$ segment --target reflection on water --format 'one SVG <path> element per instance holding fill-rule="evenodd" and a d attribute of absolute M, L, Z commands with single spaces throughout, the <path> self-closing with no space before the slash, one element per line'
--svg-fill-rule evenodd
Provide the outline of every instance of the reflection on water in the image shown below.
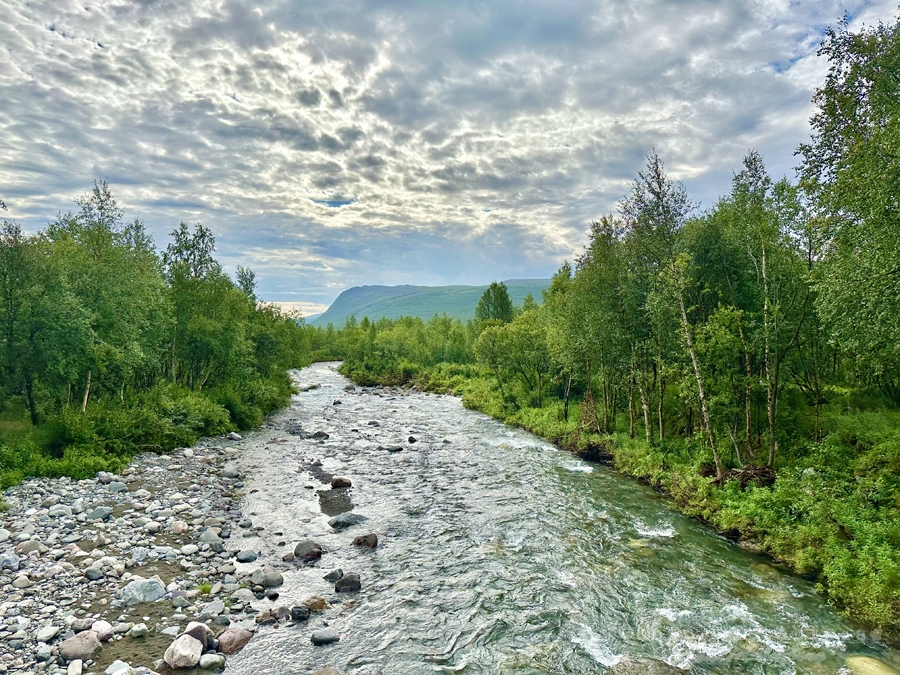
<path fill-rule="evenodd" d="M 808 583 L 738 548 L 700 524 L 672 512 L 657 493 L 602 467 L 590 466 L 528 434 L 462 408 L 458 399 L 417 393 L 402 395 L 374 391 L 343 392 L 346 380 L 322 363 L 301 372 L 300 381 L 323 386 L 298 395 L 283 419 L 297 418 L 307 432 L 326 431 L 325 441 L 275 433 L 286 442 L 263 445 L 274 433 L 262 434 L 243 459 L 249 475 L 245 508 L 264 529 L 259 538 L 234 543 L 232 548 L 252 546 L 263 552 L 260 561 L 280 567 L 286 579 L 278 604 L 297 602 L 315 593 L 324 596 L 334 607 L 303 626 L 263 630 L 229 665 L 229 673 L 306 673 L 330 663 L 350 673 L 600 673 L 627 654 L 655 657 L 695 673 L 838 673 L 850 653 L 892 658 L 879 643 L 847 624 L 824 604 Z M 322 560 L 312 569 L 284 563 L 272 531 L 288 544 L 310 537 L 326 547 Z M 336 567 L 360 573 L 364 589 L 353 597 L 336 596 L 322 575 Z M 370 520 L 341 533 L 327 526 L 328 514 L 351 497 L 354 511 Z M 321 477 L 340 474 L 354 481 L 348 494 L 320 503 Z M 342 635 L 337 645 L 313 648 L 308 635 L 325 621 Z M 351 546 L 354 536 L 376 531 L 381 543 L 374 551 Z M 393 445 L 404 445 L 402 452 L 387 452 Z"/>

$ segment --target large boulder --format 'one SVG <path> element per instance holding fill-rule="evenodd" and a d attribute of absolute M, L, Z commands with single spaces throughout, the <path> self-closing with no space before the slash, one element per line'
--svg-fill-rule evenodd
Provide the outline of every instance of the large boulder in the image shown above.
<path fill-rule="evenodd" d="M 80 660 L 84 661 L 90 659 L 94 653 L 102 647 L 101 643 L 96 633 L 92 631 L 83 631 L 59 644 L 59 654 L 67 661 Z"/>
<path fill-rule="evenodd" d="M 163 659 L 168 666 L 175 669 L 184 668 L 192 668 L 198 664 L 203 650 L 203 646 L 199 640 L 192 636 L 187 634 L 183 634 L 175 639 L 167 649 L 164 654 Z"/>
<path fill-rule="evenodd" d="M 142 603 L 154 602 L 164 597 L 167 593 L 165 586 L 158 577 L 154 577 L 147 579 L 137 577 L 123 588 L 121 597 L 126 606 L 130 606 Z"/>
<path fill-rule="evenodd" d="M 311 540 L 305 540 L 300 542 L 294 547 L 294 558 L 304 562 L 312 562 L 321 558 L 322 552 L 321 545 Z"/>
<path fill-rule="evenodd" d="M 632 657 L 627 655 L 623 660 L 606 671 L 607 675 L 679 675 L 686 672 L 657 659 Z"/>
<path fill-rule="evenodd" d="M 241 650 L 250 640 L 254 634 L 243 628 L 237 626 L 233 626 L 228 628 L 218 636 L 219 646 L 219 651 L 224 654 L 229 655 L 234 654 Z"/>

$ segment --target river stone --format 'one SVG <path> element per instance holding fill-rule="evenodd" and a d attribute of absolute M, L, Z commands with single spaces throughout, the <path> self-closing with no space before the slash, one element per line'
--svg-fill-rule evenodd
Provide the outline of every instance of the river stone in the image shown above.
<path fill-rule="evenodd" d="M 202 543 L 221 543 L 222 541 L 218 534 L 215 530 L 217 528 L 209 528 L 200 535 L 199 540 Z"/>
<path fill-rule="evenodd" d="M 850 656 L 845 661 L 845 666 L 849 669 L 856 675 L 897 675 L 899 672 L 882 661 L 869 656 Z"/>
<path fill-rule="evenodd" d="M 14 579 L 12 586 L 17 589 L 25 589 L 33 586 L 33 583 L 26 574 L 23 573 Z"/>
<path fill-rule="evenodd" d="M 50 517 L 68 517 L 72 516 L 72 509 L 68 505 L 58 504 L 51 507 L 48 511 L 47 515 Z"/>
<path fill-rule="evenodd" d="M 80 660 L 84 661 L 90 659 L 94 653 L 102 647 L 100 640 L 95 632 L 89 630 L 81 632 L 70 638 L 62 642 L 59 646 L 59 654 L 66 660 Z"/>
<path fill-rule="evenodd" d="M 154 577 L 149 579 L 137 578 L 130 582 L 122 591 L 122 599 L 125 604 L 129 606 L 144 603 L 154 602 L 162 598 L 166 595 L 166 590 L 159 577 Z"/>
<path fill-rule="evenodd" d="M 107 520 L 112 514 L 113 509 L 106 506 L 98 506 L 86 514 L 86 520 Z"/>
<path fill-rule="evenodd" d="M 109 640 L 113 637 L 113 627 L 109 622 L 102 620 L 94 622 L 91 627 L 91 631 L 95 633 L 101 642 L 105 642 Z"/>
<path fill-rule="evenodd" d="M 148 634 L 149 630 L 145 623 L 139 623 L 133 626 L 132 626 L 128 633 L 129 636 L 133 638 L 140 638 L 144 637 Z"/>
<path fill-rule="evenodd" d="M 16 546 L 15 551 L 18 555 L 23 556 L 35 551 L 42 552 L 41 549 L 47 550 L 39 541 L 34 539 L 30 539 L 22 542 Z"/>
<path fill-rule="evenodd" d="M 378 538 L 376 534 L 370 532 L 370 534 L 358 536 L 353 541 L 353 546 L 366 547 L 372 549 L 376 548 L 378 545 Z"/>
<path fill-rule="evenodd" d="M 245 563 L 252 563 L 257 559 L 257 555 L 255 551 L 249 550 L 242 550 L 237 553 L 236 558 L 238 562 Z"/>
<path fill-rule="evenodd" d="M 354 573 L 348 573 L 339 580 L 335 582 L 335 593 L 348 592 L 355 592 L 361 590 L 361 584 L 359 576 Z"/>
<path fill-rule="evenodd" d="M 211 628 L 205 624 L 200 622 L 195 621 L 189 623 L 182 635 L 188 635 L 199 641 L 204 652 L 209 647 L 210 641 L 214 638 L 214 634 Z"/>
<path fill-rule="evenodd" d="M 606 671 L 606 675 L 678 675 L 684 673 L 685 671 L 655 659 L 626 656 L 617 664 Z"/>
<path fill-rule="evenodd" d="M 116 493 L 127 492 L 127 487 L 124 483 L 117 481 L 113 481 L 108 484 L 107 488 L 109 492 Z"/>
<path fill-rule="evenodd" d="M 294 557 L 305 562 L 311 562 L 320 559 L 322 554 L 321 546 L 317 543 L 311 540 L 305 540 L 298 543 L 294 549 Z"/>
<path fill-rule="evenodd" d="M 290 611 L 291 619 L 296 622 L 306 621 L 310 615 L 310 610 L 308 606 L 302 605 L 291 607 Z"/>
<path fill-rule="evenodd" d="M 334 630 L 328 629 L 321 630 L 315 631 L 311 634 L 311 640 L 312 644 L 317 646 L 330 644 L 338 642 L 340 639 L 339 635 Z"/>
<path fill-rule="evenodd" d="M 302 604 L 306 606 L 312 611 L 324 611 L 328 607 L 328 603 L 320 596 L 312 596 L 304 600 Z"/>
<path fill-rule="evenodd" d="M 135 670 L 127 663 L 120 660 L 116 660 L 106 668 L 103 675 L 131 675 Z"/>
<path fill-rule="evenodd" d="M 351 513 L 343 513 L 328 520 L 328 525 L 335 529 L 342 529 L 357 525 L 367 520 L 366 517 L 359 514 Z"/>
<path fill-rule="evenodd" d="M 75 659 L 69 663 L 66 671 L 66 675 L 82 675 L 83 671 L 83 663 L 81 659 Z"/>
<path fill-rule="evenodd" d="M 326 581 L 335 582 L 343 577 L 343 570 L 339 568 L 326 573 L 323 577 Z"/>
<path fill-rule="evenodd" d="M 54 639 L 60 631 L 59 627 L 53 626 L 47 626 L 37 630 L 36 637 L 37 641 L 47 643 Z"/>
<path fill-rule="evenodd" d="M 218 636 L 219 646 L 219 651 L 224 654 L 230 655 L 238 652 L 248 643 L 254 634 L 243 628 L 237 626 L 233 626 L 228 628 Z"/>
<path fill-rule="evenodd" d="M 352 487 L 352 483 L 350 479 L 338 476 L 332 477 L 331 485 L 332 489 L 348 488 Z"/>
<path fill-rule="evenodd" d="M 213 618 L 219 616 L 225 609 L 225 605 L 223 601 L 219 600 L 216 600 L 205 605 L 201 613 L 201 619 Z"/>
<path fill-rule="evenodd" d="M 200 668 L 207 670 L 222 669 L 226 666 L 226 660 L 223 655 L 215 653 L 209 653 L 201 656 L 199 663 Z"/>
<path fill-rule="evenodd" d="M 104 577 L 104 575 L 101 568 L 92 566 L 85 570 L 85 577 L 90 581 L 96 581 Z"/>
<path fill-rule="evenodd" d="M 192 636 L 186 634 L 180 636 L 174 640 L 166 650 L 163 658 L 166 664 L 172 668 L 192 668 L 199 663 L 203 648 L 201 642 Z"/>
<path fill-rule="evenodd" d="M 14 571 L 18 571 L 20 564 L 20 558 L 13 552 L 8 552 L 0 555 L 0 570 L 7 569 Z"/>
<path fill-rule="evenodd" d="M 229 463 L 224 466 L 220 473 L 220 477 L 231 479 L 235 479 L 239 478 L 241 474 L 234 464 Z"/>
<path fill-rule="evenodd" d="M 280 586 L 283 584 L 283 577 L 279 572 L 271 568 L 258 568 L 251 574 L 250 578 L 251 584 L 258 585 L 268 588 Z"/>
<path fill-rule="evenodd" d="M 0 543 L 6 542 L 10 537 L 10 533 L 7 529 L 1 528 L 0 529 Z"/>
<path fill-rule="evenodd" d="M 229 433 L 228 438 L 233 441 L 238 441 L 242 440 L 242 436 L 236 433 L 236 432 L 233 432 Z"/>

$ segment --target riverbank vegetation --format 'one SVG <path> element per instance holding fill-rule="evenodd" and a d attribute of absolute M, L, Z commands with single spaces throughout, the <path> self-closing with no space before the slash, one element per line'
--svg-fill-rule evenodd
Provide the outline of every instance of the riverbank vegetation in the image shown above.
<path fill-rule="evenodd" d="M 13 220 L 0 221 L 0 484 L 5 487 L 33 475 L 93 476 L 98 470 L 118 470 L 136 451 L 161 451 L 193 443 L 198 437 L 259 425 L 265 414 L 287 403 L 292 389 L 286 370 L 308 364 L 308 337 L 302 322 L 274 306 L 257 302 L 253 272 L 239 267 L 236 280 L 230 280 L 214 257 L 215 240 L 208 228 L 180 224 L 163 252 L 158 252 L 140 221 L 126 221 L 106 182 L 96 182 L 91 192 L 76 201 L 76 211 L 60 214 L 40 232 L 28 234 Z"/>
<path fill-rule="evenodd" d="M 662 160 L 654 152 L 615 212 L 591 224 L 588 246 L 577 260 L 560 268 L 539 304 L 532 298 L 513 310 L 501 285 L 492 286 L 479 305 L 477 319 L 466 324 L 446 318 L 348 321 L 344 328 L 311 330 L 310 338 L 318 358 L 343 358 L 343 372 L 360 384 L 401 383 L 462 394 L 465 404 L 590 456 L 611 459 L 617 467 L 670 493 L 679 510 L 705 519 L 748 547 L 764 550 L 818 581 L 824 594 L 848 615 L 896 640 L 900 635 L 900 272 L 900 80 L 900 24 L 849 32 L 845 23 L 828 32 L 820 50 L 832 66 L 816 97 L 811 140 L 799 147 L 799 181 L 772 178 L 759 154 L 751 150 L 733 176 L 730 191 L 708 210 L 698 211 L 683 186 L 666 174 Z"/>

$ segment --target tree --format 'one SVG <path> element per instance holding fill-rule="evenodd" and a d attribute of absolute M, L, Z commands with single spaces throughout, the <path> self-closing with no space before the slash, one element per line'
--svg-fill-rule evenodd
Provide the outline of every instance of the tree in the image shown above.
<path fill-rule="evenodd" d="M 897 141 L 900 131 L 900 20 L 890 25 L 881 24 L 852 34 L 846 17 L 836 28 L 829 28 L 818 53 L 827 57 L 831 65 L 824 85 L 818 89 L 813 100 L 817 108 L 811 120 L 812 134 L 810 142 L 801 145 L 801 184 L 814 201 L 817 212 L 815 216 L 824 233 L 824 254 L 816 273 L 819 311 L 832 330 L 832 342 L 854 358 L 861 374 L 878 384 L 895 402 L 900 402 L 900 201 L 900 154 Z"/>
<path fill-rule="evenodd" d="M 480 323 L 495 320 L 504 323 L 509 323 L 514 318 L 514 308 L 509 296 L 507 288 L 504 283 L 492 282 L 481 297 L 476 308 L 476 320 Z"/>

